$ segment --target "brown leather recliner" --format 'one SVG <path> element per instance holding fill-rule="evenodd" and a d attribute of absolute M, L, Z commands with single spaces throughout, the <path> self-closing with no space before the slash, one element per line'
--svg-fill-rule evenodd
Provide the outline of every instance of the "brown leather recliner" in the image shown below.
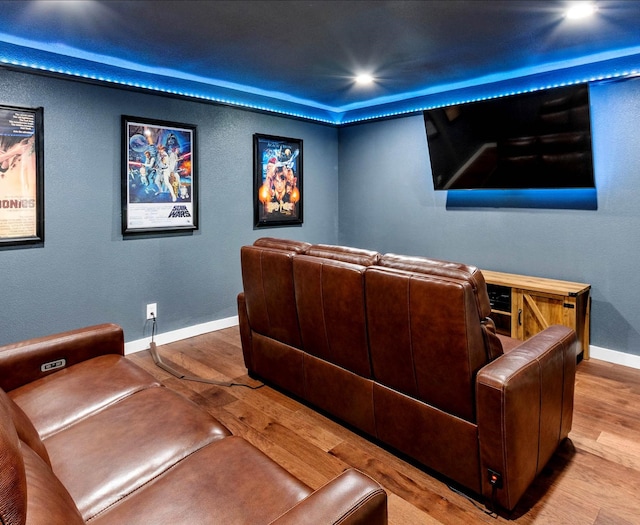
<path fill-rule="evenodd" d="M 159 523 L 296 525 L 300 523 L 385 525 L 387 521 L 386 493 L 375 481 L 351 468 L 314 491 L 245 440 L 234 436 L 205 410 L 157 382 L 152 376 L 123 356 L 124 340 L 121 328 L 110 323 L 0 347 L 0 522 L 4 525 L 154 524 Z M 62 368 L 53 370 L 55 362 Z"/>
<path fill-rule="evenodd" d="M 576 334 L 566 327 L 553 326 L 523 343 L 495 334 L 484 277 L 476 267 L 431 259 L 379 253 L 367 250 L 263 238 L 241 249 L 244 291 L 238 295 L 240 327 L 245 363 L 250 373 L 281 387 L 473 491 L 511 511 L 571 428 L 577 345 Z"/>

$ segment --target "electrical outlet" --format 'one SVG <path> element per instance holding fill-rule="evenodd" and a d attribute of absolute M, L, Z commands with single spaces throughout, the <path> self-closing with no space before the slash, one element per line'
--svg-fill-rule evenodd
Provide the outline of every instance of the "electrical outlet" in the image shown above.
<path fill-rule="evenodd" d="M 147 304 L 146 311 L 146 319 L 148 320 L 159 317 L 158 316 L 157 305 L 157 303 L 149 303 L 151 304 Z"/>

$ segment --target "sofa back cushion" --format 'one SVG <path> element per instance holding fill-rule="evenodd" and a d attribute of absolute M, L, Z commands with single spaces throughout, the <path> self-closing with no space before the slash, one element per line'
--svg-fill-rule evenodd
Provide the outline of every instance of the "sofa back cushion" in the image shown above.
<path fill-rule="evenodd" d="M 322 244 L 313 244 L 304 252 L 308 255 L 341 261 L 365 266 L 369 266 L 378 262 L 381 256 L 379 252 L 363 249 L 343 246 Z"/>
<path fill-rule="evenodd" d="M 382 384 L 471 422 L 475 422 L 475 378 L 477 371 L 489 361 L 486 350 L 483 331 L 478 312 L 478 301 L 474 283 L 469 279 L 437 276 L 390 268 L 372 266 L 367 269 L 365 276 L 369 341 L 374 379 Z"/>
<path fill-rule="evenodd" d="M 6 392 L 10 392 L 37 379 L 58 373 L 62 369 L 42 367 L 47 362 L 62 360 L 66 362 L 65 369 L 100 355 L 111 354 L 124 355 L 124 333 L 121 327 L 113 323 L 106 323 L 98 325 L 76 329 L 65 332 L 64 337 L 54 334 L 8 344 L 2 347 L 2 358 L 0 362 L 0 387 Z"/>
<path fill-rule="evenodd" d="M 491 361 L 503 354 L 503 347 L 501 341 L 496 335 L 495 324 L 490 317 L 491 309 L 486 283 L 480 270 L 473 266 L 450 261 L 446 261 L 417 256 L 408 256 L 392 254 L 384 254 L 377 263 L 381 266 L 447 278 L 461 279 L 469 283 L 474 293 L 478 316 L 482 331 L 488 360 Z"/>
<path fill-rule="evenodd" d="M 263 247 L 295 252 L 296 253 L 305 253 L 312 244 L 306 242 L 287 239 L 283 239 L 271 237 L 261 237 L 254 242 L 253 245 L 259 247 Z"/>
<path fill-rule="evenodd" d="M 243 286 L 247 314 L 252 330 L 262 335 L 294 347 L 300 348 L 301 340 L 295 301 L 293 277 L 293 259 L 296 253 L 295 249 L 284 249 L 254 245 L 241 247 L 241 262 Z"/>
<path fill-rule="evenodd" d="M 308 353 L 337 365 L 365 378 L 371 378 L 371 372 L 367 339 L 364 282 L 365 266 L 310 255 L 297 255 L 293 261 L 296 302 L 304 350 Z"/>
<path fill-rule="evenodd" d="M 468 280 L 475 293 L 480 317 L 485 317 L 489 315 L 491 310 L 486 284 L 483 275 L 476 267 L 457 262 L 447 261 L 418 256 L 409 256 L 393 254 L 384 254 L 377 263 L 381 266 L 437 276 Z"/>

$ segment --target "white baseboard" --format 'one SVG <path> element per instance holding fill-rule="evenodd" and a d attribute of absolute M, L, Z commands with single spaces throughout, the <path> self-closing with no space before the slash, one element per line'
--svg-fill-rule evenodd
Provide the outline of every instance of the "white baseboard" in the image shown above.
<path fill-rule="evenodd" d="M 174 342 L 196 336 L 206 333 L 238 325 L 239 321 L 237 316 L 222 319 L 156 335 L 155 340 L 156 344 L 160 345 Z M 596 359 L 637 369 L 640 369 L 640 356 L 612 350 L 592 345 L 590 347 L 590 357 Z M 151 337 L 141 339 L 125 343 L 125 354 L 129 354 L 148 349 Z"/>
<path fill-rule="evenodd" d="M 596 359 L 637 369 L 640 369 L 640 356 L 617 351 L 591 345 L 590 348 L 590 358 Z"/>
<path fill-rule="evenodd" d="M 167 344 L 206 333 L 238 325 L 239 321 L 237 316 L 227 318 L 213 321 L 169 332 L 157 334 L 154 339 L 157 345 Z M 151 341 L 151 337 L 145 338 L 125 343 L 125 355 L 145 350 L 147 350 Z"/>

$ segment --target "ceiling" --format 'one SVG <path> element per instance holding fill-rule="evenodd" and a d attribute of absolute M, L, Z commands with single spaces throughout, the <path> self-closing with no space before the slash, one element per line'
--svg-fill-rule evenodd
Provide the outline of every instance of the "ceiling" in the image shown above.
<path fill-rule="evenodd" d="M 257 107 L 332 122 L 342 122 L 347 114 L 365 115 L 401 104 L 416 109 L 418 101 L 433 94 L 611 61 L 614 70 L 640 63 L 640 0 L 598 0 L 596 15 L 588 20 L 569 21 L 563 14 L 569 2 L 536 0 L 320 1 L 302 0 L 190 1 L 57 0 L 0 1 L 0 66 L 23 67 L 188 94 L 207 99 Z M 366 71 L 377 79 L 371 86 L 355 85 L 354 75 Z"/>

